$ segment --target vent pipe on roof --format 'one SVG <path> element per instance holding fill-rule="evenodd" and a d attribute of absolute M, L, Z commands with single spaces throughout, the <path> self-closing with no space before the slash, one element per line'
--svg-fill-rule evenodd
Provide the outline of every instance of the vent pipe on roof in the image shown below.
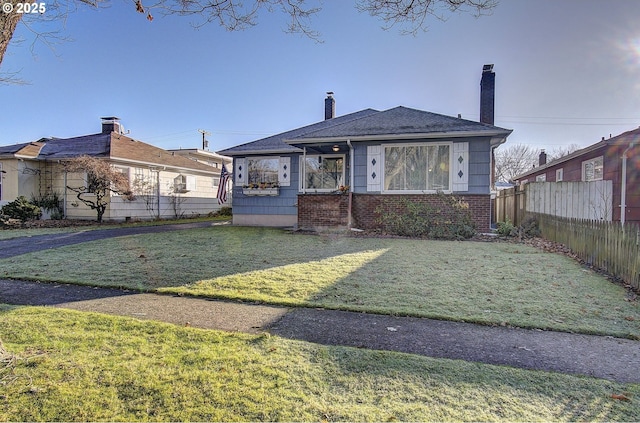
<path fill-rule="evenodd" d="M 327 120 L 331 119 L 335 117 L 335 100 L 333 97 L 334 92 L 327 92 L 327 97 L 325 100 L 325 120 Z"/>
<path fill-rule="evenodd" d="M 494 124 L 495 87 L 495 74 L 493 71 L 493 64 L 488 64 L 483 66 L 482 76 L 480 84 L 481 88 L 480 99 L 480 122 L 492 125 Z"/>

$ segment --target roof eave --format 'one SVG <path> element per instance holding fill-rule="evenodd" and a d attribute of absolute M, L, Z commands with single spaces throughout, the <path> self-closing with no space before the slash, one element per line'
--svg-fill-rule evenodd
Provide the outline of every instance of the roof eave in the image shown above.
<path fill-rule="evenodd" d="M 292 154 L 299 153 L 302 151 L 277 149 L 266 150 L 262 150 L 258 149 L 259 150 L 246 150 L 235 152 L 231 152 L 223 150 L 223 151 L 217 153 L 225 156 L 230 157 L 249 155 L 254 155 L 277 154 Z"/>
<path fill-rule="evenodd" d="M 344 142 L 348 140 L 353 142 L 364 141 L 402 140 L 426 139 L 449 138 L 478 137 L 492 137 L 492 139 L 499 139 L 501 144 L 513 130 L 503 130 L 501 131 L 469 131 L 422 133 L 392 134 L 371 135 L 357 136 L 324 137 L 296 139 L 285 139 L 284 142 L 291 145 L 296 144 L 307 144 L 340 142 Z"/>

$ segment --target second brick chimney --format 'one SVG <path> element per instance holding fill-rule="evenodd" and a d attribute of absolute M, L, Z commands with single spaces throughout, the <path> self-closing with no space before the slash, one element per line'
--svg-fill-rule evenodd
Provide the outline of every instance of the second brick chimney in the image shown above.
<path fill-rule="evenodd" d="M 327 92 L 327 97 L 325 100 L 325 120 L 327 120 L 331 119 L 335 117 L 335 100 L 333 97 L 333 92 Z"/>
<path fill-rule="evenodd" d="M 547 155 L 544 149 L 542 149 L 539 155 L 539 166 L 545 165 L 547 161 Z"/>
<path fill-rule="evenodd" d="M 493 64 L 488 64 L 483 66 L 482 76 L 480 84 L 481 88 L 480 99 L 480 122 L 492 125 L 494 124 L 495 85 L 495 74 L 493 71 Z"/>

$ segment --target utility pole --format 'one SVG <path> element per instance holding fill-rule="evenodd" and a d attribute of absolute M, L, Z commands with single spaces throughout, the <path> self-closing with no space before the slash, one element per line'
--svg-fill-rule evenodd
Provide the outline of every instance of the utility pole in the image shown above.
<path fill-rule="evenodd" d="M 206 135 L 211 135 L 211 133 L 205 130 L 199 128 L 198 133 L 199 131 L 202 135 L 202 149 L 205 150 L 208 148 L 208 142 L 205 138 Z"/>

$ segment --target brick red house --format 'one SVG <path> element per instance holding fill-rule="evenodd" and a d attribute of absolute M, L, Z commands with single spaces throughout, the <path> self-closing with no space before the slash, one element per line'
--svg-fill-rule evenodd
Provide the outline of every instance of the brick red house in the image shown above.
<path fill-rule="evenodd" d="M 546 155 L 543 151 L 540 156 L 539 166 L 514 178 L 514 182 L 521 184 L 529 182 L 593 181 L 600 180 L 611 180 L 613 187 L 613 221 L 640 223 L 640 127 L 608 139 L 603 139 L 599 142 L 561 158 L 547 163 Z"/>
<path fill-rule="evenodd" d="M 376 208 L 383 203 L 392 205 L 406 199 L 433 204 L 438 201 L 438 193 L 453 194 L 468 203 L 479 231 L 489 231 L 491 222 L 491 192 L 493 181 L 493 149 L 505 142 L 511 130 L 493 126 L 494 83 L 495 77 L 490 64 L 483 68 L 481 87 L 481 123 L 400 106 L 382 111 L 367 109 L 341 116 L 335 116 L 335 101 L 331 92 L 325 100 L 325 120 L 218 152 L 234 158 L 233 224 L 269 226 L 296 226 L 300 228 L 345 227 L 368 229 L 376 227 Z"/>

